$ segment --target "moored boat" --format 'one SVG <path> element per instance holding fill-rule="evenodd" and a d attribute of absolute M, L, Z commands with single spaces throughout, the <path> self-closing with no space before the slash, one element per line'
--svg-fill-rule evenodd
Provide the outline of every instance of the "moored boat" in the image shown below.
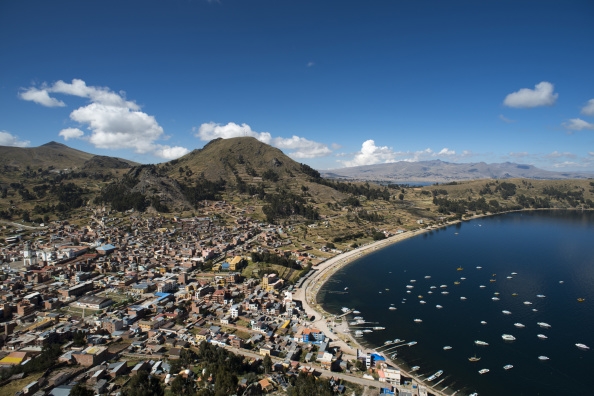
<path fill-rule="evenodd" d="M 483 369 L 482 369 L 478 371 L 480 375 L 488 373 L 490 370 L 485 368 Z"/>
<path fill-rule="evenodd" d="M 438 304 L 437 306 L 436 304 L 436 308 L 439 309 L 443 308 L 444 307 Z"/>
<path fill-rule="evenodd" d="M 548 360 L 550 359 L 546 356 L 542 355 L 538 357 L 538 359 L 544 361 Z"/>
<path fill-rule="evenodd" d="M 413 320 L 415 321 L 413 322 L 420 323 L 422 322 L 422 320 L 417 318 Z"/>
<path fill-rule="evenodd" d="M 509 341 L 513 341 L 517 339 L 512 335 L 508 334 L 503 334 L 502 336 L 503 340 Z"/>
<path fill-rule="evenodd" d="M 444 346 L 443 349 L 446 350 L 450 350 L 453 348 L 450 346 Z"/>
<path fill-rule="evenodd" d="M 535 297 L 540 298 L 544 298 L 547 296 L 540 294 L 539 294 Z"/>
<path fill-rule="evenodd" d="M 509 364 L 508 364 L 503 367 L 505 370 L 509 370 L 513 368 L 513 365 Z"/>
<path fill-rule="evenodd" d="M 519 323 L 514 323 L 514 326 L 518 328 L 524 328 L 525 326 L 524 324 L 517 322 Z"/>
<path fill-rule="evenodd" d="M 575 346 L 581 349 L 588 350 L 590 349 L 587 345 L 580 343 L 576 343 Z"/>
<path fill-rule="evenodd" d="M 540 339 L 547 339 L 548 337 L 546 335 L 542 334 L 537 334 L 537 337 Z"/>
<path fill-rule="evenodd" d="M 398 308 L 391 306 L 390 305 L 389 310 L 395 310 Z"/>
<path fill-rule="evenodd" d="M 405 345 L 409 346 L 413 346 L 417 344 L 417 343 L 416 341 L 413 341 L 409 342 Z"/>
<path fill-rule="evenodd" d="M 474 341 L 476 345 L 486 346 L 490 345 L 488 343 L 480 340 L 476 340 Z"/>
<path fill-rule="evenodd" d="M 511 312 L 507 310 L 503 310 L 502 313 L 508 315 L 512 314 L 511 313 Z"/>
<path fill-rule="evenodd" d="M 438 378 L 443 374 L 443 370 L 440 370 L 438 371 L 426 379 L 429 381 L 432 381 Z"/>
<path fill-rule="evenodd" d="M 532 302 L 528 301 L 525 301 L 524 304 L 527 305 L 532 305 Z"/>
<path fill-rule="evenodd" d="M 541 327 L 545 328 L 549 328 L 552 326 L 547 323 L 543 322 L 537 322 L 537 326 L 538 325 Z"/>
<path fill-rule="evenodd" d="M 467 359 L 471 362 L 476 362 L 480 361 L 481 357 L 477 357 L 475 354 L 474 356 Z"/>
<path fill-rule="evenodd" d="M 413 366 L 411 369 L 411 371 L 418 371 L 420 368 L 420 366 Z"/>

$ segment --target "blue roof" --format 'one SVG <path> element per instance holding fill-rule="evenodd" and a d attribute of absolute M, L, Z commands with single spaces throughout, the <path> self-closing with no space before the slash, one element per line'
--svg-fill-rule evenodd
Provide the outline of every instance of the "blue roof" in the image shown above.
<path fill-rule="evenodd" d="M 372 356 L 374 360 L 379 361 L 377 360 L 385 361 L 385 358 L 382 356 L 378 354 L 371 354 L 371 356 Z"/>
<path fill-rule="evenodd" d="M 115 245 L 107 244 L 96 248 L 96 250 L 112 250 L 116 249 Z"/>
<path fill-rule="evenodd" d="M 161 292 L 157 292 L 153 294 L 158 297 L 166 297 L 172 294 L 170 293 Z"/>

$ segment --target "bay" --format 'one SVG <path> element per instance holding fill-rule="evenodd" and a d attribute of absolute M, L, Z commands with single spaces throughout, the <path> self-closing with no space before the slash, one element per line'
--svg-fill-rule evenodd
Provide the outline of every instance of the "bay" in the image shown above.
<path fill-rule="evenodd" d="M 398 338 L 418 342 L 416 346 L 395 348 L 387 351 L 386 356 L 397 351 L 397 363 L 403 367 L 420 366 L 418 374 L 426 377 L 440 369 L 444 371 L 439 387 L 447 386 L 450 391 L 459 390 L 461 395 L 477 392 L 481 395 L 522 395 L 591 394 L 589 380 L 594 363 L 594 212 L 568 211 L 530 211 L 505 214 L 477 219 L 422 234 L 364 256 L 338 271 L 322 288 L 317 298 L 327 312 L 338 314 L 343 306 L 359 310 L 370 326 L 384 326 L 385 330 L 368 333 L 358 340 L 363 346 L 385 350 L 384 341 Z M 501 334 L 512 334 L 517 340 L 508 343 L 501 338 Z M 593 347 L 590 351 L 577 349 L 576 342 Z M 490 346 L 476 346 L 475 340 L 486 341 Z M 469 362 L 468 358 L 475 355 L 482 359 L 478 362 Z M 549 329 L 538 326 L 539 321 L 552 325 Z M 491 370 L 482 376 L 478 371 L 483 368 Z M 510 370 L 502 369 L 507 363 L 515 366 Z M 546 362 L 538 359 L 541 355 L 550 358 Z M 542 334 L 549 338 L 539 339 L 536 334 Z M 515 323 L 524 324 L 523 328 L 515 327 Z M 415 318 L 421 319 L 423 323 L 414 323 Z M 510 315 L 502 314 L 503 310 L 511 311 Z M 347 286 L 348 293 L 341 292 Z M 446 345 L 453 349 L 443 350 Z"/>

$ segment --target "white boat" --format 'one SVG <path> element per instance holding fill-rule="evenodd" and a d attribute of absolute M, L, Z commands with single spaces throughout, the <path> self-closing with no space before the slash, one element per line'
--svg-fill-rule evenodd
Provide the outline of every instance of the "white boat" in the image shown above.
<path fill-rule="evenodd" d="M 446 350 L 450 350 L 453 348 L 450 346 L 444 346 L 443 349 Z"/>
<path fill-rule="evenodd" d="M 588 350 L 590 349 L 587 345 L 580 343 L 576 343 L 575 346 L 581 349 Z"/>
<path fill-rule="evenodd" d="M 395 310 L 398 308 L 391 306 L 390 305 L 389 310 Z"/>
<path fill-rule="evenodd" d="M 537 312 L 538 310 L 535 308 L 532 309 L 533 312 Z"/>
<path fill-rule="evenodd" d="M 492 297 L 492 300 L 494 301 L 498 301 L 501 300 L 497 297 Z"/>
<path fill-rule="evenodd" d="M 544 361 L 548 360 L 550 359 L 546 356 L 541 355 L 541 356 L 538 357 L 538 359 Z"/>
<path fill-rule="evenodd" d="M 539 294 L 535 297 L 540 298 L 544 298 L 547 296 L 540 294 Z"/>
<path fill-rule="evenodd" d="M 464 277 L 459 278 L 462 280 L 466 280 L 466 278 Z"/>
<path fill-rule="evenodd" d="M 481 288 L 485 288 L 487 286 L 483 285 L 478 286 Z"/>
<path fill-rule="evenodd" d="M 537 334 L 537 337 L 541 339 L 546 339 L 549 338 L 545 335 L 541 334 Z"/>
<path fill-rule="evenodd" d="M 412 285 L 406 285 L 406 288 L 411 289 L 415 287 Z"/>
<path fill-rule="evenodd" d="M 508 315 L 512 314 L 511 313 L 511 312 L 507 310 L 503 310 L 502 313 Z"/>
<path fill-rule="evenodd" d="M 446 295 L 450 293 L 447 291 L 442 291 L 441 294 Z"/>
<path fill-rule="evenodd" d="M 343 313 L 346 313 L 350 311 L 350 309 L 346 307 L 342 307 L 341 310 Z"/>
<path fill-rule="evenodd" d="M 559 281 L 560 284 L 563 284 L 565 282 L 563 281 Z"/>
<path fill-rule="evenodd" d="M 432 277 L 428 275 L 424 277 L 426 278 L 424 279 L 429 279 Z"/>
<path fill-rule="evenodd" d="M 524 328 L 525 326 L 524 324 L 520 323 L 514 323 L 514 326 L 518 328 Z"/>
<path fill-rule="evenodd" d="M 480 266 L 475 267 L 478 269 L 479 269 L 483 268 Z"/>
<path fill-rule="evenodd" d="M 405 292 L 409 294 L 412 292 L 409 290 L 408 290 Z"/>
<path fill-rule="evenodd" d="M 356 310 L 355 309 L 352 313 L 357 315 L 361 314 L 361 312 Z"/>
<path fill-rule="evenodd" d="M 438 287 L 434 286 L 430 286 L 430 289 L 435 289 Z"/>
<path fill-rule="evenodd" d="M 531 305 L 533 304 L 529 301 L 525 301 L 524 304 L 527 305 Z"/>
<path fill-rule="evenodd" d="M 371 329 L 375 330 L 385 330 L 385 327 L 380 326 L 376 326 Z"/>
<path fill-rule="evenodd" d="M 421 321 L 423 320 L 416 318 L 418 319 L 414 319 L 414 322 L 419 323 L 423 322 Z"/>
<path fill-rule="evenodd" d="M 537 326 L 538 325 L 541 327 L 545 328 L 549 328 L 552 326 L 547 323 L 543 322 L 537 322 Z"/>
<path fill-rule="evenodd" d="M 430 290 L 429 292 L 428 290 L 428 294 L 432 294 L 434 293 Z"/>
<path fill-rule="evenodd" d="M 348 289 L 348 287 L 345 287 L 344 290 L 347 291 Z"/>
<path fill-rule="evenodd" d="M 353 320 L 363 320 L 363 317 L 357 316 L 353 318 L 355 319 Z"/>
<path fill-rule="evenodd" d="M 517 339 L 512 335 L 508 334 L 504 334 L 503 333 L 502 338 L 507 341 L 513 341 Z"/>
<path fill-rule="evenodd" d="M 482 325 L 486 325 L 488 323 L 486 321 L 482 321 L 480 322 Z"/>
<path fill-rule="evenodd" d="M 460 300 L 466 300 L 467 298 L 463 296 L 462 297 L 461 295 Z"/>
<path fill-rule="evenodd" d="M 389 345 L 393 343 L 393 341 L 389 340 L 387 341 L 386 342 L 385 340 L 384 345 Z"/>
<path fill-rule="evenodd" d="M 417 344 L 417 343 L 416 341 L 413 341 L 409 342 L 405 345 L 412 346 L 413 346 Z"/>
<path fill-rule="evenodd" d="M 411 369 L 411 371 L 418 371 L 420 368 L 420 366 L 413 366 Z"/>
<path fill-rule="evenodd" d="M 440 370 L 426 379 L 429 381 L 432 381 L 438 378 L 443 374 L 443 370 Z"/>
<path fill-rule="evenodd" d="M 485 368 L 483 369 L 482 369 L 478 371 L 481 375 L 489 372 L 490 370 Z"/>
<path fill-rule="evenodd" d="M 436 308 L 438 309 L 442 309 L 443 307 L 442 306 L 438 304 L 437 306 L 436 304 Z"/>
<path fill-rule="evenodd" d="M 411 282 L 412 283 L 416 282 L 417 281 L 413 279 L 409 281 Z"/>
<path fill-rule="evenodd" d="M 370 329 L 366 329 L 362 331 L 365 333 L 371 333 L 374 331 Z"/>
<path fill-rule="evenodd" d="M 359 330 L 356 330 L 355 333 L 355 337 L 362 337 L 363 335 L 363 331 Z"/>
<path fill-rule="evenodd" d="M 513 365 L 509 364 L 507 366 L 506 364 L 503 368 L 506 370 L 509 370 L 513 368 Z"/>
<path fill-rule="evenodd" d="M 497 296 L 501 294 L 498 292 L 494 292 L 494 296 L 495 294 Z"/>
<path fill-rule="evenodd" d="M 512 272 L 511 275 L 517 275 L 517 273 L 516 272 Z"/>
<path fill-rule="evenodd" d="M 486 346 L 490 345 L 488 343 L 483 341 L 477 340 L 474 341 L 476 345 Z"/>
<path fill-rule="evenodd" d="M 447 285 L 443 284 L 445 285 L 441 285 L 440 288 L 447 288 Z"/>
<path fill-rule="evenodd" d="M 393 340 L 393 343 L 397 343 L 402 342 L 402 340 L 397 338 L 398 339 Z"/>
<path fill-rule="evenodd" d="M 427 303 L 423 300 L 420 300 L 421 305 L 422 304 L 423 304 Z"/>

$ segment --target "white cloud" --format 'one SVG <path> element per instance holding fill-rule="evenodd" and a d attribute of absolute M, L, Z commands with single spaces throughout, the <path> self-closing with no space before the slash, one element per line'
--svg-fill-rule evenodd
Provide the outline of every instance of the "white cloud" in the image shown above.
<path fill-rule="evenodd" d="M 552 164 L 554 168 L 564 168 L 571 167 L 573 168 L 578 167 L 582 167 L 587 166 L 581 163 L 569 161 L 564 161 L 566 162 Z"/>
<path fill-rule="evenodd" d="M 456 154 L 457 153 L 453 150 L 449 150 L 448 148 L 444 148 L 436 155 L 441 156 L 439 155 L 448 156 L 452 156 Z"/>
<path fill-rule="evenodd" d="M 45 89 L 39 89 L 32 87 L 20 93 L 19 96 L 22 100 L 31 101 L 40 104 L 47 107 L 63 107 L 67 105 L 65 103 L 55 98 L 50 97 L 48 91 Z"/>
<path fill-rule="evenodd" d="M 565 157 L 570 158 L 574 158 L 578 157 L 574 154 L 569 152 L 561 152 L 555 151 L 545 156 L 545 158 L 560 158 Z"/>
<path fill-rule="evenodd" d="M 309 140 L 305 138 L 293 135 L 291 138 L 274 137 L 268 132 L 259 132 L 253 131 L 249 125 L 244 123 L 240 125 L 232 122 L 225 125 L 221 125 L 213 122 L 203 123 L 196 131 L 195 136 L 204 141 L 209 141 L 216 138 L 229 138 L 245 136 L 253 137 L 264 143 L 269 144 L 280 149 L 289 150 L 288 155 L 294 158 L 315 158 L 329 155 L 333 151 L 325 144 Z"/>
<path fill-rule="evenodd" d="M 594 99 L 590 99 L 587 103 L 581 110 L 581 114 L 590 116 L 594 116 Z"/>
<path fill-rule="evenodd" d="M 567 121 L 562 124 L 566 129 L 579 131 L 582 130 L 586 129 L 590 130 L 594 130 L 594 124 L 590 123 L 578 118 L 574 118 Z"/>
<path fill-rule="evenodd" d="M 513 123 L 517 121 L 513 120 L 507 118 L 501 114 L 499 115 L 499 119 L 506 123 Z"/>
<path fill-rule="evenodd" d="M 76 139 L 80 138 L 84 136 L 84 132 L 81 130 L 77 128 L 68 128 L 61 130 L 58 135 L 63 137 L 66 141 L 70 139 Z"/>
<path fill-rule="evenodd" d="M 159 145 L 157 149 L 154 150 L 154 154 L 160 158 L 169 159 L 175 159 L 180 157 L 189 153 L 189 150 L 186 148 L 178 146 L 172 147 L 165 145 Z"/>
<path fill-rule="evenodd" d="M 550 106 L 554 104 L 558 97 L 558 93 L 553 93 L 555 87 L 551 83 L 544 81 L 536 85 L 535 84 L 535 89 L 523 88 L 516 92 L 507 95 L 503 102 L 505 106 L 517 108 L 530 108 L 542 106 Z"/>
<path fill-rule="evenodd" d="M 594 157 L 594 152 L 588 152 L 588 156 L 589 155 Z"/>
<path fill-rule="evenodd" d="M 136 152 L 142 154 L 149 153 L 163 158 L 172 159 L 186 154 L 190 151 L 183 147 L 174 147 L 159 145 L 156 141 L 167 138 L 162 127 L 158 124 L 155 117 L 140 111 L 140 106 L 133 101 L 126 100 L 124 91 L 117 93 L 105 87 L 88 86 L 83 80 L 75 79 L 70 83 L 59 80 L 50 86 L 45 84 L 39 89 L 32 87 L 21 94 L 21 98 L 45 105 L 64 106 L 63 102 L 49 96 L 50 93 L 69 95 L 89 99 L 90 103 L 71 112 L 70 119 L 86 126 L 90 133 L 86 135 L 80 128 L 65 128 L 58 134 L 66 140 L 73 138 L 82 138 L 87 140 L 97 148 L 108 149 L 132 149 Z"/>
<path fill-rule="evenodd" d="M 312 61 L 311 61 L 307 63 L 307 67 L 312 67 L 316 64 Z"/>
<path fill-rule="evenodd" d="M 376 146 L 374 140 L 370 139 L 362 143 L 361 151 L 357 153 L 351 161 L 340 161 L 344 166 L 349 167 L 393 162 L 396 154 L 392 149 L 386 146 Z"/>
<path fill-rule="evenodd" d="M 26 147 L 30 145 L 30 141 L 22 141 L 18 139 L 18 137 L 6 131 L 0 131 L 0 146 Z"/>

